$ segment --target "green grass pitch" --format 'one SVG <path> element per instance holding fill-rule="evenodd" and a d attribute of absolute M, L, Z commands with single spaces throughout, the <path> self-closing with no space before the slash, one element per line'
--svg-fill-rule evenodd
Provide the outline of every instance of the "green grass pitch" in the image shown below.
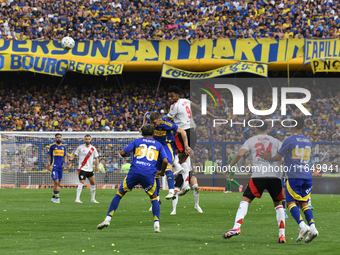
<path fill-rule="evenodd" d="M 298 226 L 291 216 L 286 220 L 286 244 L 276 244 L 278 231 L 274 207 L 269 196 L 266 192 L 261 199 L 255 199 L 249 207 L 248 214 L 243 222 L 241 235 L 227 240 L 222 239 L 222 235 L 234 225 L 234 219 L 241 197 L 240 193 L 225 194 L 220 192 L 200 192 L 200 205 L 205 213 L 199 214 L 194 208 L 194 199 L 191 191 L 179 199 L 176 216 L 169 216 L 172 208 L 171 202 L 164 199 L 167 191 L 161 191 L 162 204 L 161 209 L 161 233 L 153 233 L 152 213 L 149 212 L 150 202 L 148 197 L 143 190 L 134 190 L 126 194 L 114 216 L 109 227 L 98 231 L 95 226 L 104 220 L 110 202 L 116 191 L 112 190 L 97 190 L 96 199 L 101 203 L 97 204 L 90 204 L 90 193 L 88 189 L 83 190 L 81 197 L 83 204 L 75 204 L 76 189 L 60 189 L 61 204 L 50 204 L 52 190 L 0 190 L 0 244 L 1 254 L 145 254 L 297 254 L 339 254 L 339 217 L 340 195 L 312 195 L 315 221 L 320 234 L 314 241 L 308 244 L 294 242 L 298 235 Z"/>

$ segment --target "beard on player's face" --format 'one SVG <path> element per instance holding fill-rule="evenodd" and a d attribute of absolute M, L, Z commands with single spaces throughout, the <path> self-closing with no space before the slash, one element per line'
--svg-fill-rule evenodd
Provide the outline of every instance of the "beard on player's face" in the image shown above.
<path fill-rule="evenodd" d="M 58 144 L 62 143 L 61 142 L 61 138 L 58 139 L 57 137 L 56 142 Z"/>

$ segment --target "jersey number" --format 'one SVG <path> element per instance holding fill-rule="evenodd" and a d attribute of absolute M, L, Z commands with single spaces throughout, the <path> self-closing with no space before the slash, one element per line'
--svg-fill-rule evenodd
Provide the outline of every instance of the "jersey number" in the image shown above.
<path fill-rule="evenodd" d="M 154 160 L 155 155 L 154 150 L 156 150 L 158 149 L 154 146 L 149 146 L 148 148 L 146 144 L 140 144 L 140 147 L 142 147 L 141 151 L 142 153 L 143 154 L 138 156 L 135 158 L 140 159 L 146 157 L 147 160 L 150 161 Z"/>
<path fill-rule="evenodd" d="M 272 143 L 269 143 L 268 147 L 265 150 L 265 147 L 263 143 L 257 143 L 255 144 L 256 152 L 256 157 L 260 157 L 260 151 L 264 151 L 264 150 L 272 156 L 271 150 L 272 148 Z"/>
<path fill-rule="evenodd" d="M 191 112 L 189 106 L 186 106 L 186 111 L 188 115 L 188 118 L 191 119 Z"/>
<path fill-rule="evenodd" d="M 295 159 L 300 159 L 300 162 L 303 163 L 309 163 L 310 159 L 311 147 L 309 146 L 304 147 L 306 148 L 299 148 L 298 144 L 297 146 L 296 144 L 295 151 L 293 148 L 292 154 L 292 158 Z"/>

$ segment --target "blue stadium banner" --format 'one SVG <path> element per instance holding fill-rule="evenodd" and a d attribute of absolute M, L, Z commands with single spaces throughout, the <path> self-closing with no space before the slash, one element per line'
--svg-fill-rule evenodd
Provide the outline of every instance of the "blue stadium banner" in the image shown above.
<path fill-rule="evenodd" d="M 193 72 L 180 69 L 171 66 L 163 63 L 162 73 L 162 77 L 176 79 L 207 79 L 225 75 L 244 72 L 256 74 L 260 76 L 268 77 L 268 65 L 264 64 L 251 63 L 244 62 L 240 62 L 209 71 L 201 72 Z"/>
<path fill-rule="evenodd" d="M 312 60 L 319 59 L 335 59 L 340 58 L 340 43 L 339 39 L 305 39 L 304 48 L 304 59 L 303 64 L 309 64 Z"/>
<path fill-rule="evenodd" d="M 111 55 L 111 61 L 159 61 L 161 62 L 173 60 L 204 59 L 226 59 L 242 61 L 267 63 L 280 62 L 303 56 L 304 39 L 244 39 L 238 40 L 220 39 L 214 40 L 208 39 L 196 40 L 193 44 L 189 44 L 186 40 L 174 40 L 150 41 L 146 40 L 134 41 L 118 41 L 112 42 Z"/>
<path fill-rule="evenodd" d="M 6 54 L 7 55 L 0 55 L 0 71 L 28 71 L 45 74 L 57 76 L 63 76 L 65 73 L 68 66 L 68 60 L 61 59 L 57 59 L 52 57 L 44 57 L 25 55 L 16 55 L 14 54 L 10 55 Z"/>
<path fill-rule="evenodd" d="M 112 75 L 121 74 L 123 70 L 123 64 L 111 65 L 96 65 L 87 63 L 83 63 L 76 61 L 70 60 L 69 63 L 68 70 L 80 73 L 92 75 L 101 76 L 105 76 Z"/>
<path fill-rule="evenodd" d="M 80 57 L 98 59 L 104 59 L 108 61 L 110 60 L 111 41 L 97 41 L 95 42 L 91 41 L 75 42 L 75 47 L 71 50 L 67 50 L 63 49 L 59 41 L 35 41 L 25 40 L 21 41 L 17 40 L 12 41 L 8 40 L 0 40 L 0 54 L 30 55 L 45 56 L 47 55 L 51 57 L 56 56 L 62 56 L 68 59 L 71 57 Z"/>

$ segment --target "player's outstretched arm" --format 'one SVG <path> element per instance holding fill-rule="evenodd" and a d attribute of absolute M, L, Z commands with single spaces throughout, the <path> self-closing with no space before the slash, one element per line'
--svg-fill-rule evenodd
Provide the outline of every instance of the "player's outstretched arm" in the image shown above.
<path fill-rule="evenodd" d="M 261 151 L 259 152 L 260 156 L 261 157 L 270 162 L 279 161 L 283 158 L 284 155 L 282 155 L 278 153 L 273 157 L 270 157 L 272 156 L 268 153 L 264 151 Z"/>
<path fill-rule="evenodd" d="M 247 151 L 246 149 L 241 149 L 234 157 L 231 162 L 230 164 L 230 168 L 231 167 L 235 166 L 238 162 L 244 155 Z"/>
<path fill-rule="evenodd" d="M 191 103 L 191 108 L 196 111 L 201 112 L 201 108 L 196 104 L 192 102 Z M 207 111 L 207 115 L 211 118 L 214 119 L 218 119 L 218 116 L 216 116 L 211 113 Z"/>

